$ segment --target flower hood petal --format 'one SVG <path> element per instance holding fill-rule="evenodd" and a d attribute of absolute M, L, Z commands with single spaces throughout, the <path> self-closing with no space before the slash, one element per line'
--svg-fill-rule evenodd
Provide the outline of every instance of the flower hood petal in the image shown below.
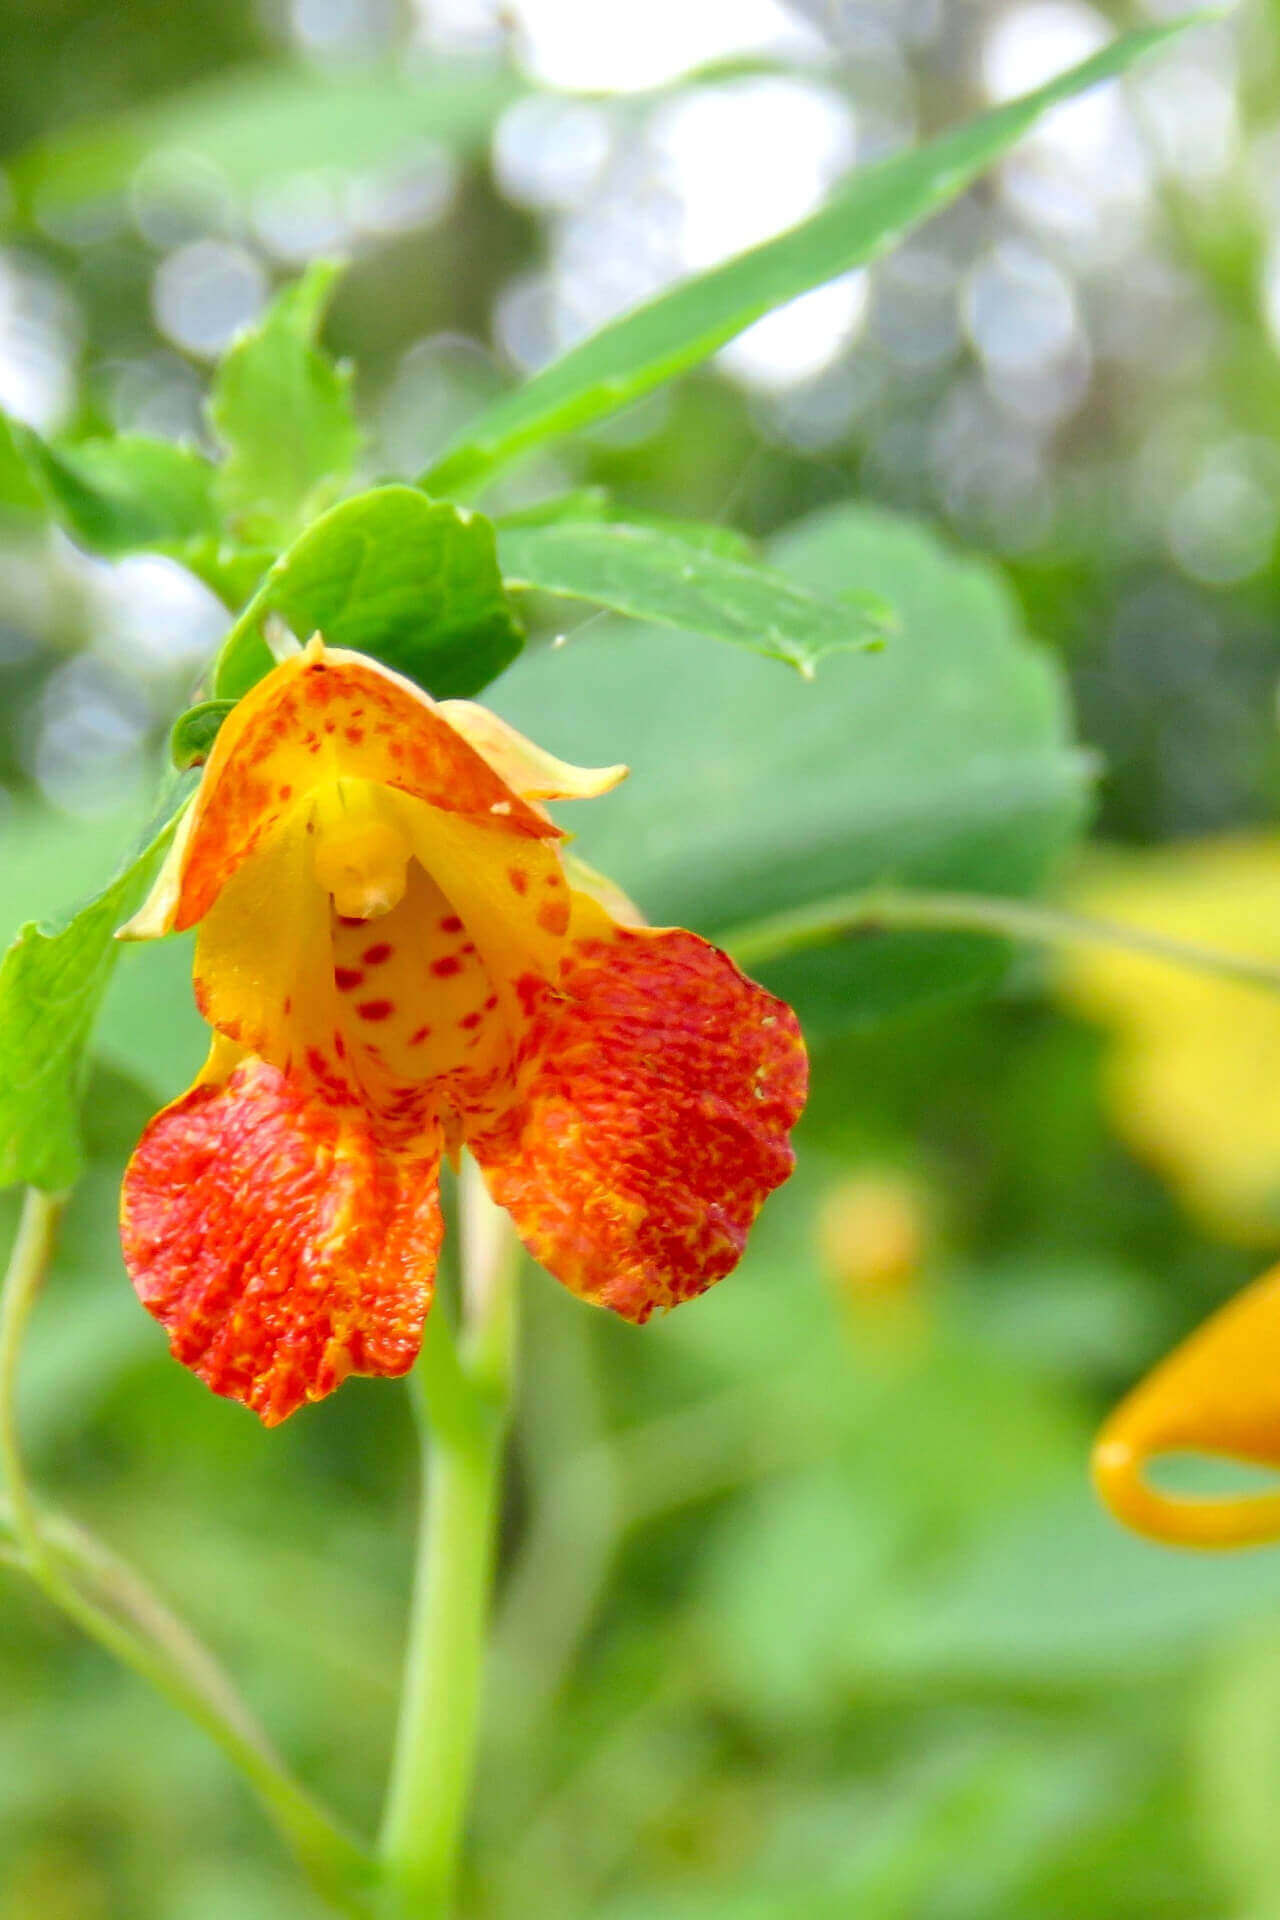
<path fill-rule="evenodd" d="M 279 664 L 232 709 L 217 737 L 181 839 L 131 929 L 134 936 L 189 928 L 205 916 L 225 882 L 307 795 L 345 778 L 397 792 L 462 818 L 490 820 L 510 838 L 558 839 L 562 831 L 512 789 L 419 688 L 363 655 L 326 647 L 317 635 L 303 652 Z"/>
<path fill-rule="evenodd" d="M 486 707 L 465 700 L 444 700 L 436 710 L 480 753 L 504 782 L 525 799 L 533 802 L 594 798 L 608 793 L 629 775 L 629 767 L 620 764 L 598 769 L 579 768 L 563 761 L 533 743 Z"/>

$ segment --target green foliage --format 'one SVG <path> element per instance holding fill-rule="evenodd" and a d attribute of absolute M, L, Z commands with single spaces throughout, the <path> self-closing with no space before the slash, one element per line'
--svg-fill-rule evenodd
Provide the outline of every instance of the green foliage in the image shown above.
<path fill-rule="evenodd" d="M 694 549 L 746 562 L 752 561 L 756 550 L 752 541 L 738 529 L 725 524 L 709 524 L 668 515 L 658 515 L 619 505 L 604 487 L 582 487 L 494 516 L 499 535 L 556 527 L 568 522 L 573 528 L 584 524 L 619 523 L 629 528 L 655 531 Z"/>
<path fill-rule="evenodd" d="M 223 722 L 235 703 L 228 699 L 215 699 L 199 703 L 181 715 L 172 728 L 170 738 L 170 756 L 175 768 L 184 771 L 201 764 L 206 760 Z"/>
<path fill-rule="evenodd" d="M 23 926 L 0 964 L 0 1186 L 24 1182 L 55 1192 L 70 1187 L 81 1167 L 80 1106 L 85 1081 L 86 1051 L 95 1018 L 116 961 L 115 932 L 139 898 L 174 828 L 178 803 L 163 808 L 159 820 L 107 887 L 61 921 Z"/>
<path fill-rule="evenodd" d="M 503 683 L 495 703 L 523 730 L 569 757 L 626 760 L 632 778 L 580 819 L 583 856 L 623 884 L 649 916 L 718 935 L 748 920 L 830 894 L 883 883 L 1018 893 L 1037 887 L 1082 823 L 1086 766 L 1073 747 L 1063 686 L 1054 665 L 1027 641 L 1008 591 L 992 568 L 955 556 L 914 522 L 879 510 L 849 506 L 822 513 L 776 542 L 770 556 L 778 570 L 831 603 L 850 589 L 876 592 L 898 611 L 901 628 L 874 658 L 831 657 L 814 684 L 780 678 L 772 663 L 744 658 L 736 650 L 696 649 L 669 633 L 598 629 L 558 650 L 531 653 Z M 768 982 L 794 999 L 811 1031 L 868 1022 L 993 982 L 1006 964 L 1000 943 L 958 936 L 898 935 L 858 939 L 769 968 Z"/>
<path fill-rule="evenodd" d="M 167 442 L 132 435 L 89 440 L 63 446 L 49 445 L 30 429 L 14 425 L 10 430 L 53 514 L 77 542 L 90 551 L 110 557 L 215 536 L 221 524 L 214 503 L 215 468 L 195 451 Z"/>
<path fill-rule="evenodd" d="M 423 479 L 436 494 L 475 490 L 506 462 L 543 441 L 617 412 L 650 390 L 704 360 L 758 318 L 804 292 L 880 255 L 928 216 L 948 205 L 1025 134 L 1043 113 L 1082 90 L 1125 72 L 1134 62 L 1207 16 L 1194 16 L 1127 35 L 1034 92 L 993 109 L 928 144 L 857 172 L 816 214 L 779 236 L 683 283 L 597 332 L 466 426 Z"/>
<path fill-rule="evenodd" d="M 878 645 L 893 619 L 886 605 L 852 589 L 837 603 L 822 599 L 771 571 L 664 529 L 597 521 L 558 521 L 542 526 L 507 527 L 499 532 L 499 559 L 507 585 L 591 601 L 619 613 L 732 642 L 788 663 L 810 677 L 819 658 L 829 652 Z"/>
<path fill-rule="evenodd" d="M 44 141 L 17 158 L 10 175 L 21 212 L 48 222 L 126 191 L 143 163 L 178 151 L 207 161 L 242 198 L 281 174 L 335 165 L 371 170 L 396 164 L 415 139 L 427 138 L 464 152 L 482 145 L 495 118 L 520 90 L 508 75 L 478 69 L 438 67 L 421 81 L 375 69 L 320 81 L 314 73 L 286 68 L 222 76 L 160 102 Z"/>
<path fill-rule="evenodd" d="M 430 499 L 412 487 L 387 486 L 359 494 L 321 516 L 277 561 L 230 634 L 218 661 L 214 691 L 221 698 L 238 698 L 271 667 L 271 655 L 261 635 L 263 623 L 274 614 L 300 639 L 320 630 L 332 645 L 363 650 L 440 696 L 466 696 L 482 690 L 518 653 L 522 635 L 505 597 L 495 555 L 493 528 L 482 516 Z"/>
<path fill-rule="evenodd" d="M 0 411 L 0 513 L 29 515 L 42 513 L 44 506 L 44 499 L 23 455 L 21 429 Z"/>
<path fill-rule="evenodd" d="M 354 468 L 362 440 L 352 410 L 349 370 L 337 367 L 315 344 L 340 268 L 319 261 L 277 297 L 260 322 L 234 342 L 219 367 L 209 402 L 209 418 L 226 455 L 214 482 L 216 497 L 231 530 L 243 541 L 284 544 L 306 519 L 308 502 L 328 493 L 331 498 Z"/>

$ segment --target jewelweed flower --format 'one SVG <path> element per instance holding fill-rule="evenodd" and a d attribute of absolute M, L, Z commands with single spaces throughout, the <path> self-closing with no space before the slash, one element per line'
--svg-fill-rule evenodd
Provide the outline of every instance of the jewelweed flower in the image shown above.
<path fill-rule="evenodd" d="M 227 717 L 149 900 L 122 934 L 141 939 L 198 926 L 194 995 L 215 1037 L 192 1089 L 152 1120 L 130 1162 L 121 1199 L 124 1259 L 142 1301 L 167 1329 L 173 1354 L 211 1386 L 275 1424 L 354 1373 L 403 1375 L 419 1350 L 442 1235 L 439 1162 L 465 1145 L 534 1257 L 574 1292 L 635 1322 L 700 1293 L 735 1266 L 758 1208 L 794 1165 L 788 1136 L 806 1097 L 806 1058 L 795 1015 L 707 942 L 684 930 L 645 927 L 618 891 L 562 855 L 563 834 L 542 803 L 604 794 L 627 769 L 580 770 L 553 759 L 478 705 L 432 699 L 368 657 L 325 647 L 319 636 L 260 682 Z"/>
<path fill-rule="evenodd" d="M 1224 1306 L 1141 1382 L 1104 1425 L 1094 1450 L 1094 1478 L 1102 1498 L 1120 1520 L 1146 1536 L 1170 1544 L 1214 1549 L 1257 1544 L 1280 1539 L 1280 1491 L 1209 1496 L 1169 1494 L 1146 1478 L 1148 1464 L 1164 1455 L 1194 1452 L 1270 1468 L 1280 1467 L 1280 1275 L 1277 1266 Z"/>

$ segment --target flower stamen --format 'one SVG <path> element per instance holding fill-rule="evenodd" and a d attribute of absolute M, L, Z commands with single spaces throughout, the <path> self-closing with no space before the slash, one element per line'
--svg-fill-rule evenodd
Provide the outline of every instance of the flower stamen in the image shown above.
<path fill-rule="evenodd" d="M 336 912 L 344 918 L 364 921 L 379 918 L 393 910 L 404 897 L 412 848 L 408 832 L 396 813 L 390 796 L 371 782 L 339 778 L 318 789 L 313 797 L 314 853 L 315 871 L 320 885 L 332 896 Z"/>

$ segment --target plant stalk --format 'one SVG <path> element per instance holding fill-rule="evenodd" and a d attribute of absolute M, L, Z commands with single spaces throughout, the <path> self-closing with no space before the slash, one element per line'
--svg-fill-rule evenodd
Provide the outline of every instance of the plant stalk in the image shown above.
<path fill-rule="evenodd" d="M 16 1385 L 21 1343 L 29 1315 L 48 1269 L 64 1200 L 29 1187 L 0 1298 L 0 1464 L 8 1496 L 7 1517 L 17 1551 L 10 1558 L 35 1581 L 49 1600 L 109 1653 L 150 1684 L 217 1744 L 252 1786 L 269 1817 L 296 1854 L 317 1891 L 340 1913 L 367 1920 L 372 1911 L 364 1892 L 371 1878 L 371 1861 L 292 1778 L 211 1656 L 120 1558 L 70 1521 L 41 1514 L 27 1481 L 16 1425 Z"/>
<path fill-rule="evenodd" d="M 1280 965 L 1112 921 L 1097 919 L 1037 901 L 972 894 L 873 888 L 765 918 L 732 930 L 717 942 L 741 965 L 751 967 L 858 935 L 910 930 L 978 933 L 1054 946 L 1100 946 L 1128 952 L 1272 993 L 1280 993 Z"/>
<path fill-rule="evenodd" d="M 473 1163 L 466 1161 L 460 1182 L 461 1324 L 456 1340 L 442 1301 L 430 1313 L 414 1383 L 421 1435 L 424 1498 L 399 1723 L 380 1844 L 386 1920 L 446 1920 L 452 1909 L 467 1807 L 474 1768 L 511 1376 L 518 1246 L 506 1222 L 485 1193 Z"/>

